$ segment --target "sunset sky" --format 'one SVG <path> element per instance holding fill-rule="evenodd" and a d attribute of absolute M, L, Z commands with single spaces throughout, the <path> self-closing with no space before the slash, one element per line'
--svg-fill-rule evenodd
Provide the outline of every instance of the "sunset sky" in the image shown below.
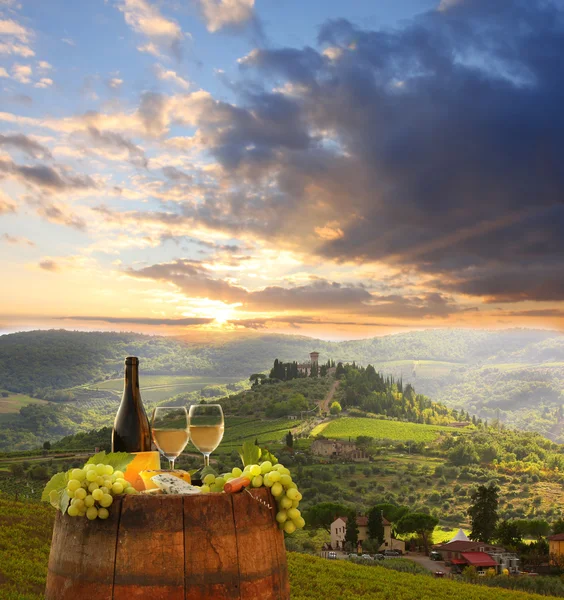
<path fill-rule="evenodd" d="M 349 0 L 0 0 L 0 332 L 43 327 L 131 330 L 167 334 L 213 331 L 273 331 L 336 339 L 365 337 L 426 327 L 564 327 L 564 2 L 525 0 Z"/>

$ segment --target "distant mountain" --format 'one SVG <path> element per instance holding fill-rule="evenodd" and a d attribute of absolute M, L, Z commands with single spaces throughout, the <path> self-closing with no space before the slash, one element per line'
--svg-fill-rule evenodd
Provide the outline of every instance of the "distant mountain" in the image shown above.
<path fill-rule="evenodd" d="M 256 333 L 210 336 L 197 342 L 176 338 L 140 335 L 132 333 L 83 332 L 59 330 L 26 332 L 0 336 L 0 389 L 40 396 L 45 390 L 62 389 L 121 376 L 124 356 L 139 355 L 143 374 L 166 375 L 209 375 L 245 378 L 251 373 L 268 369 L 276 357 L 284 361 L 306 360 L 311 350 L 319 351 L 321 362 L 331 357 L 335 360 L 371 364 L 384 373 L 393 375 L 413 384 L 418 392 L 488 419 L 499 418 L 508 424 L 535 429 L 552 436 L 560 436 L 564 395 L 564 335 L 554 331 L 522 329 L 498 330 L 439 329 L 419 331 L 354 341 L 330 342 L 305 337 Z"/>

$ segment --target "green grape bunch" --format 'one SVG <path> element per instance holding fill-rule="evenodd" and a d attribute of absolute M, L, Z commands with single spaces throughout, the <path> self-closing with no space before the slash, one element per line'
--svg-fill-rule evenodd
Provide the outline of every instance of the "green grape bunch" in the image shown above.
<path fill-rule="evenodd" d="M 225 483 L 232 479 L 246 475 L 251 481 L 250 487 L 256 488 L 265 487 L 270 488 L 272 496 L 276 499 L 278 510 L 275 518 L 281 529 L 288 534 L 292 534 L 297 529 L 302 529 L 305 525 L 305 521 L 298 507 L 302 496 L 292 479 L 289 469 L 278 463 L 274 465 L 269 461 L 265 461 L 259 464 L 249 464 L 242 470 L 236 467 L 230 472 L 217 475 L 209 472 L 204 478 L 200 493 L 220 493 L 224 491 Z"/>
<path fill-rule="evenodd" d="M 85 517 L 90 520 L 98 518 L 106 520 L 109 516 L 108 508 L 112 505 L 114 496 L 122 494 L 134 494 L 138 493 L 124 477 L 123 471 L 114 470 L 113 466 L 106 464 L 87 464 L 81 469 L 73 469 L 69 474 L 69 480 L 66 486 L 66 492 L 70 499 L 67 514 L 72 517 Z M 53 501 L 58 492 L 52 490 L 51 495 Z"/>

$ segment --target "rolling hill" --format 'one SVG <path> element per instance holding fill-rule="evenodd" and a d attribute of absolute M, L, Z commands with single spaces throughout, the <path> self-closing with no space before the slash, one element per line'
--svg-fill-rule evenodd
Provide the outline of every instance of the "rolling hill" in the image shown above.
<path fill-rule="evenodd" d="M 539 431 L 555 440 L 563 439 L 564 335 L 554 331 L 519 329 L 493 331 L 447 329 L 419 331 L 362 340 L 330 342 L 303 337 L 254 333 L 214 336 L 195 342 L 181 339 L 125 333 L 83 332 L 60 330 L 26 332 L 0 336 L 0 391 L 66 404 L 69 427 L 45 427 L 40 435 L 58 436 L 67 435 L 71 423 L 83 423 L 83 428 L 102 426 L 117 404 L 124 356 L 137 355 L 141 360 L 142 387 L 147 390 L 146 400 L 163 401 L 183 391 L 192 390 L 196 394 L 205 385 L 211 395 L 228 394 L 239 389 L 231 383 L 270 368 L 275 357 L 285 361 L 307 359 L 310 350 L 320 351 L 320 359 L 371 364 L 379 371 L 412 383 L 417 391 L 455 408 L 460 408 L 485 419 L 499 419 L 509 425 Z M 11 412 L 0 416 L 12 431 L 20 431 L 10 441 L 27 439 L 20 448 L 35 442 L 25 433 L 30 430 L 19 414 Z M 28 419 L 48 421 L 51 406 L 32 405 L 23 407 Z"/>

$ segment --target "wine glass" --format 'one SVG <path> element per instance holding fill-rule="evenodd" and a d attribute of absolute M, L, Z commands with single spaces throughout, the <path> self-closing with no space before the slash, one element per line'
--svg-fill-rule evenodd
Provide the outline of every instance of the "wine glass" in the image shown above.
<path fill-rule="evenodd" d="M 224 430 L 224 418 L 221 406 L 217 404 L 197 404 L 190 407 L 189 415 L 190 421 L 190 433 L 192 444 L 204 455 L 204 466 L 209 466 L 209 456 L 218 446 L 223 438 Z"/>
<path fill-rule="evenodd" d="M 182 453 L 188 442 L 190 437 L 188 413 L 185 407 L 156 407 L 153 412 L 151 427 L 153 440 L 161 454 L 169 460 L 171 470 L 174 470 L 174 464 L 177 457 Z"/>

